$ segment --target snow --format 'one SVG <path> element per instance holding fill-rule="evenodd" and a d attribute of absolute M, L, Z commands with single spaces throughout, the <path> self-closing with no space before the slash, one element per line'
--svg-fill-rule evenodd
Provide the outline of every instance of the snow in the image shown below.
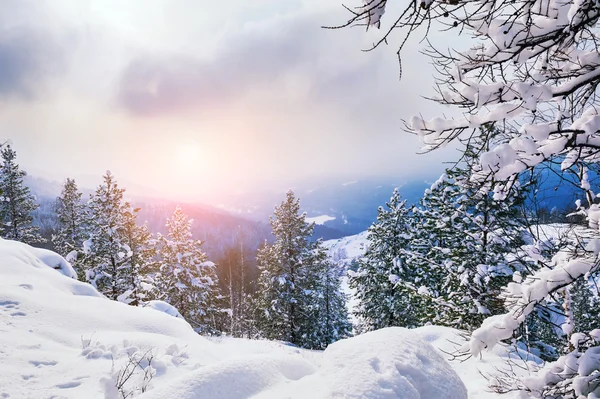
<path fill-rule="evenodd" d="M 516 280 L 508 284 L 506 288 L 507 293 L 503 297 L 508 310 L 505 314 L 495 315 L 484 320 L 482 325 L 473 332 L 469 344 L 462 349 L 477 357 L 483 350 L 492 348 L 500 342 L 511 338 L 514 332 L 524 321 L 526 317 L 534 311 L 536 305 L 542 302 L 552 292 L 566 286 L 580 277 L 597 269 L 596 256 L 573 258 L 572 253 L 567 248 L 558 252 L 552 259 L 550 263 L 552 268 L 544 267 L 524 278 L 519 274 Z M 538 239 L 547 241 L 558 240 L 567 236 L 573 241 L 588 242 L 588 250 L 598 244 L 596 239 L 589 240 L 594 236 L 594 232 L 582 226 L 574 227 L 558 224 L 539 226 Z M 568 314 L 566 320 L 562 325 L 563 332 L 569 334 L 573 327 Z"/>
<path fill-rule="evenodd" d="M 363 12 L 367 12 L 367 27 L 372 26 L 379 28 L 381 23 L 381 19 L 385 12 L 386 1 L 376 0 L 363 0 Z"/>
<path fill-rule="evenodd" d="M 156 398 L 321 398 L 341 397 L 352 398 L 430 398 L 434 397 L 467 398 L 466 383 L 470 398 L 487 398 L 485 390 L 486 380 L 475 371 L 479 365 L 494 367 L 501 364 L 502 357 L 486 353 L 486 363 L 473 359 L 463 363 L 444 361 L 449 356 L 434 349 L 441 347 L 447 350 L 450 341 L 464 343 L 455 330 L 429 327 L 412 330 L 397 328 L 385 329 L 337 342 L 323 352 L 303 350 L 279 342 L 224 338 L 207 339 L 196 334 L 184 320 L 173 316 L 174 309 L 161 302 L 153 302 L 144 307 L 134 307 L 105 298 L 91 286 L 68 277 L 72 270 L 64 260 L 48 251 L 35 249 L 24 244 L 0 239 L 0 398 L 118 398 L 120 394 L 115 386 L 129 366 L 134 365 L 133 377 L 122 386 L 123 390 L 143 399 Z"/>
<path fill-rule="evenodd" d="M 445 397 L 458 399 L 467 397 L 467 391 L 462 381 L 446 361 L 434 348 L 414 331 L 398 327 L 393 327 L 370 332 L 353 338 L 339 341 L 329 346 L 323 353 L 319 368 L 316 372 L 285 387 L 280 386 L 261 395 L 256 398 L 345 398 L 349 399 L 368 398 L 376 399 L 392 398 L 420 399 Z"/>
<path fill-rule="evenodd" d="M 346 186 L 353 185 L 359 182 L 357 181 L 349 181 L 351 182 L 342 183 L 342 186 Z"/>
<path fill-rule="evenodd" d="M 493 392 L 488 386 L 500 372 L 513 372 L 518 376 L 527 376 L 527 370 L 513 365 L 508 366 L 507 359 L 517 360 L 517 365 L 532 368 L 541 362 L 538 358 L 528 353 L 506 345 L 498 345 L 492 350 L 482 354 L 481 357 L 469 357 L 450 362 L 450 364 L 461 378 L 467 389 L 469 399 L 486 399 L 499 398 L 512 399 L 523 398 L 516 392 L 500 395 Z M 415 329 L 420 336 L 443 354 L 449 359 L 453 353 L 457 353 L 462 345 L 468 338 L 465 334 L 452 328 L 437 326 L 426 326 Z"/>
<path fill-rule="evenodd" d="M 350 263 L 353 260 L 363 256 L 368 246 L 367 230 L 358 234 L 337 239 L 329 240 L 323 242 L 323 246 L 327 249 L 329 256 L 335 260 L 339 260 L 346 264 Z"/>
<path fill-rule="evenodd" d="M 346 307 L 347 307 L 350 320 L 353 325 L 357 323 L 357 320 L 354 314 L 355 310 L 358 308 L 359 300 L 356 296 L 356 289 L 351 288 L 349 285 L 349 279 L 348 275 L 344 275 L 341 279 L 341 283 L 340 287 L 342 291 L 347 297 Z"/>
<path fill-rule="evenodd" d="M 259 354 L 251 355 L 238 359 L 229 359 L 194 371 L 171 383 L 149 392 L 142 397 L 146 399 L 159 399 L 163 398 L 180 399 L 208 398 L 231 399 L 252 397 L 273 386 L 281 384 L 286 385 L 314 372 L 314 367 L 299 356 L 292 356 Z"/>
<path fill-rule="evenodd" d="M 177 318 L 184 319 L 184 318 L 175 307 L 166 302 L 158 300 L 151 300 L 153 301 L 145 302 L 144 306 L 164 313 Z"/>
<path fill-rule="evenodd" d="M 318 225 L 322 225 L 329 221 L 333 221 L 337 218 L 333 216 L 323 215 L 319 215 L 321 216 L 309 217 L 305 219 L 307 223 L 314 223 Z"/>
<path fill-rule="evenodd" d="M 64 275 L 73 279 L 77 279 L 77 275 L 72 267 L 64 258 L 57 254 L 51 251 L 41 248 L 37 248 L 31 247 L 25 244 L 17 243 L 25 246 L 25 250 L 31 254 L 35 258 L 45 265 L 52 268 L 60 271 Z"/>

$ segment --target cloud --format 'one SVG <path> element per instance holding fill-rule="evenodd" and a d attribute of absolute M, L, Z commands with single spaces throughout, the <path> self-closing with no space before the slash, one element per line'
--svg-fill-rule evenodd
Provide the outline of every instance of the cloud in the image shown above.
<path fill-rule="evenodd" d="M 201 140 L 214 140 L 220 169 L 243 180 L 254 181 L 261 175 L 265 178 L 327 174 L 393 173 L 404 176 L 415 173 L 427 173 L 429 159 L 415 155 L 419 148 L 417 138 L 401 132 L 402 121 L 417 113 L 425 101 L 415 95 L 431 82 L 430 68 L 416 55 L 405 67 L 405 79 L 398 82 L 399 65 L 395 53 L 388 48 L 366 53 L 359 50 L 369 47 L 373 39 L 362 30 L 323 30 L 320 26 L 339 18 L 338 14 L 301 10 L 238 26 L 236 32 L 222 37 L 216 51 L 206 54 L 153 52 L 136 55 L 121 73 L 116 90 L 117 103 L 130 116 L 142 121 L 179 120 L 190 124 L 192 135 Z M 401 166 L 408 161 L 412 168 Z M 243 161 L 245 165 L 241 171 L 239 166 Z"/>
<path fill-rule="evenodd" d="M 352 42 L 354 35 L 339 36 L 320 28 L 320 21 L 327 20 L 320 14 L 302 12 L 297 14 L 279 15 L 266 21 L 245 25 L 237 32 L 222 39 L 218 50 L 211 55 L 196 57 L 189 54 L 173 54 L 163 53 L 138 55 L 126 67 L 122 73 L 117 90 L 117 101 L 126 111 L 139 116 L 154 116 L 180 112 L 188 110 L 201 111 L 235 102 L 255 91 L 277 92 L 277 98 L 305 96 L 307 100 L 313 101 L 331 97 L 331 93 L 340 92 L 339 98 L 347 98 L 350 89 L 358 80 L 370 77 L 364 71 L 370 67 L 375 77 L 379 59 L 375 56 L 364 57 L 363 61 L 350 60 L 340 64 L 340 59 L 352 58 L 351 53 L 359 53 L 359 46 Z M 286 82 L 302 82 L 306 88 L 299 94 L 298 88 Z M 354 89 L 354 95 L 362 88 L 359 80 Z"/>
<path fill-rule="evenodd" d="M 45 4 L 28 0 L 5 0 L 0 3 L 0 98 L 6 99 L 31 100 L 39 98 L 50 87 L 49 83 L 52 79 L 65 71 L 67 63 L 66 58 L 67 54 L 66 43 L 61 43 L 56 34 L 46 22 L 51 14 Z"/>
<path fill-rule="evenodd" d="M 27 29 L 17 29 L 0 31 L 0 97 L 16 97 L 27 100 L 36 98 L 46 87 L 49 80 L 64 70 L 64 50 L 54 42 L 46 35 Z"/>
<path fill-rule="evenodd" d="M 109 168 L 133 181 L 180 192 L 214 192 L 228 184 L 235 187 L 256 182 L 319 175 L 398 174 L 425 173 L 433 168 L 424 157 L 413 156 L 418 149 L 417 138 L 401 133 L 401 120 L 421 111 L 432 112 L 429 102 L 426 109 L 417 94 L 431 83 L 431 69 L 415 51 L 407 57 L 403 82 L 399 82 L 397 60 L 393 46 L 369 53 L 360 52 L 372 43 L 377 32 L 352 29 L 333 31 L 319 28 L 345 18 L 344 10 L 336 4 L 315 0 L 282 1 L 278 0 L 234 0 L 209 8 L 202 2 L 184 0 L 174 5 L 167 0 L 149 0 L 144 7 L 116 0 L 55 0 L 48 11 L 35 0 L 4 0 L 0 10 L 10 1 L 15 10 L 26 2 L 31 8 L 19 10 L 20 16 L 0 13 L 0 103 L 0 135 L 12 134 L 24 164 L 35 165 L 52 164 L 54 173 L 63 175 L 75 170 L 96 175 Z M 178 150 L 191 141 L 203 150 L 196 168 L 178 171 Z M 178 174 L 183 182 L 175 187 Z M 36 98 L 35 104 L 22 101 Z M 189 181 L 201 182 L 190 187 Z"/>

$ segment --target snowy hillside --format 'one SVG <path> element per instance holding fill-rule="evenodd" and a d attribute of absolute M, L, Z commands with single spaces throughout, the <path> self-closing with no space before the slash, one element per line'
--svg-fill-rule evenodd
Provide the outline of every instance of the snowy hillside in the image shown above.
<path fill-rule="evenodd" d="M 358 234 L 337 239 L 324 241 L 323 244 L 331 258 L 337 261 L 341 261 L 347 265 L 357 258 L 364 254 L 368 245 L 367 230 Z"/>
<path fill-rule="evenodd" d="M 367 230 L 358 234 L 337 239 L 329 240 L 323 242 L 323 246 L 327 249 L 328 256 L 343 265 L 349 270 L 355 261 L 364 254 L 368 246 Z M 348 277 L 345 273 L 342 278 L 341 288 L 348 297 L 347 305 L 352 323 L 356 321 L 353 315 L 353 311 L 357 307 L 358 303 L 355 297 L 355 290 L 349 287 Z"/>
<path fill-rule="evenodd" d="M 451 341 L 460 343 L 462 339 L 454 330 L 438 327 L 426 327 L 411 331 L 400 328 L 385 329 L 335 343 L 323 352 L 302 350 L 277 342 L 225 338 L 209 339 L 196 335 L 184 320 L 165 314 L 174 310 L 164 303 L 141 309 L 105 299 L 92 286 L 72 280 L 73 270 L 59 255 L 0 238 L 0 398 L 119 398 L 131 392 L 141 398 L 335 398 L 466 398 L 465 384 L 472 399 L 494 397 L 485 391 L 486 380 L 476 371 L 490 372 L 502 363 L 502 358 L 492 353 L 483 361 L 445 362 L 448 355 L 433 348 L 452 351 Z"/>

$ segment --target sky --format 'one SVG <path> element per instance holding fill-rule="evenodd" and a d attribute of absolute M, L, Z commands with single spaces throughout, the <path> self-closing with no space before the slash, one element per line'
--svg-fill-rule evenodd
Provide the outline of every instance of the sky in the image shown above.
<path fill-rule="evenodd" d="M 99 184 L 101 175 L 110 170 L 125 187 L 170 198 L 208 201 L 231 192 L 299 179 L 336 176 L 350 180 L 366 175 L 382 175 L 410 179 L 428 178 L 441 171 L 450 151 L 418 156 L 420 145 L 416 137 L 402 131 L 402 120 L 419 113 L 435 117 L 435 105 L 421 97 L 433 94 L 431 70 L 427 59 L 418 53 L 419 43 L 410 43 L 403 57 L 403 79 L 398 79 L 399 68 L 393 44 L 371 52 L 364 52 L 382 32 L 360 28 L 327 31 L 320 26 L 340 24 L 349 18 L 339 0 L 230 0 L 223 2 L 204 0 L 0 0 L 0 139 L 9 141 L 17 152 L 19 163 L 29 174 L 58 181 L 71 176 L 85 186 Z"/>

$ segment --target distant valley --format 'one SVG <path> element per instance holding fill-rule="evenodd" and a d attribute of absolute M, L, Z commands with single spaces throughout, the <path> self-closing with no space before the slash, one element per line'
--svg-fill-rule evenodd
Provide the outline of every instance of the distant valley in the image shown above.
<path fill-rule="evenodd" d="M 225 196 L 220 202 L 215 204 L 176 202 L 155 197 L 137 196 L 127 190 L 126 197 L 131 199 L 135 205 L 141 208 L 139 216 L 141 222 L 146 222 L 153 233 L 164 233 L 166 221 L 178 204 L 195 222 L 193 228 L 196 238 L 205 241 L 204 248 L 213 259 L 222 256 L 225 250 L 241 242 L 249 249 L 254 250 L 263 242 L 272 238 L 269 223 L 269 219 L 276 205 L 280 204 L 287 190 L 292 189 L 300 200 L 302 211 L 306 212 L 307 220 L 316 224 L 313 237 L 327 240 L 338 239 L 364 232 L 376 220 L 378 207 L 385 206 L 396 186 L 409 204 L 416 204 L 435 178 L 426 180 L 403 181 L 390 177 L 369 177 L 354 180 L 332 179 L 308 180 L 288 186 L 283 185 L 266 190 L 257 190 Z M 532 202 L 535 198 L 544 208 L 572 209 L 575 198 L 579 193 L 577 188 L 567 182 L 556 179 L 552 170 L 547 170 L 542 176 L 541 186 L 526 200 Z M 35 213 L 36 224 L 40 225 L 46 236 L 50 237 L 55 222 L 54 201 L 63 183 L 27 176 L 26 183 L 37 197 L 41 206 Z M 95 190 L 90 187 L 81 187 L 85 199 Z M 119 184 L 126 188 L 128 184 Z"/>

